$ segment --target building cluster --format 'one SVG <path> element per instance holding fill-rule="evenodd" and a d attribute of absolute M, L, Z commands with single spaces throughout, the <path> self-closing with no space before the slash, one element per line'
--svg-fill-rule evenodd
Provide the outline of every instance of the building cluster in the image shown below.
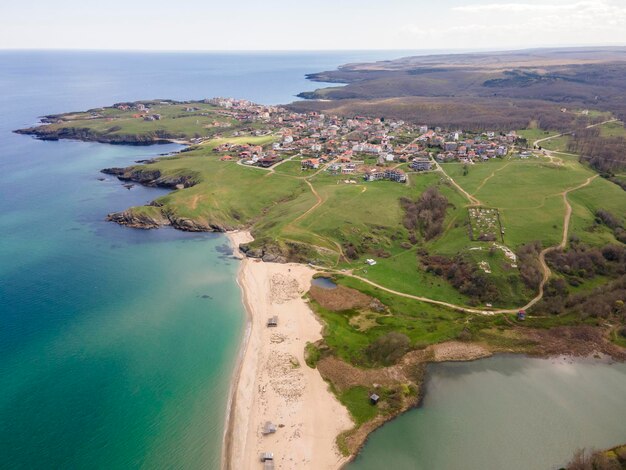
<path fill-rule="evenodd" d="M 427 145 L 433 152 L 438 162 L 446 162 L 457 161 L 463 163 L 474 163 L 508 155 L 510 147 L 518 137 L 514 131 L 507 134 L 497 134 L 494 132 L 486 132 L 481 134 L 465 135 L 461 132 L 447 133 L 439 133 L 432 131 L 428 131 L 418 138 Z"/>
<path fill-rule="evenodd" d="M 357 116 L 348 119 L 316 112 L 299 113 L 277 106 L 258 105 L 249 101 L 230 98 L 212 98 L 204 101 L 219 108 L 219 114 L 238 121 L 249 127 L 236 131 L 232 136 L 273 134 L 279 138 L 269 147 L 224 144 L 216 148 L 216 152 L 228 152 L 227 159 L 238 158 L 246 165 L 271 166 L 281 161 L 287 156 L 299 155 L 303 170 L 317 170 L 321 168 L 334 174 L 360 174 L 366 181 L 387 180 L 402 182 L 406 181 L 405 171 L 430 171 L 434 164 L 433 158 L 440 162 L 458 161 L 464 163 L 475 163 L 506 155 L 518 136 L 513 132 L 507 134 L 488 132 L 482 134 L 445 131 L 437 127 L 432 129 L 425 125 L 415 125 L 398 120 Z"/>

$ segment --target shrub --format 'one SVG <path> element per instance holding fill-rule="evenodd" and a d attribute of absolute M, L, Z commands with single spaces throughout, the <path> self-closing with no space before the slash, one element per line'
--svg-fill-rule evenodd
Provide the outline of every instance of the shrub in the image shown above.
<path fill-rule="evenodd" d="M 397 332 L 391 332 L 378 338 L 365 349 L 365 354 L 369 360 L 373 363 L 384 365 L 390 365 L 396 362 L 405 354 L 410 350 L 410 339 L 404 334 Z"/>

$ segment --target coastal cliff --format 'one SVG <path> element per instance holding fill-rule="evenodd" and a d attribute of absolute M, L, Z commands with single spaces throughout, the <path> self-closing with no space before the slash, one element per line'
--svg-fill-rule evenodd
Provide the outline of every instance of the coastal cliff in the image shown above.
<path fill-rule="evenodd" d="M 99 132 L 89 128 L 69 127 L 52 127 L 45 125 L 15 130 L 14 132 L 20 134 L 33 136 L 41 140 L 48 140 L 52 141 L 64 139 L 114 144 L 139 145 L 149 145 L 170 143 L 172 140 L 184 138 L 185 136 L 158 130 L 145 134 L 124 134 L 116 133 L 119 129 L 114 126 L 108 129 L 104 132 Z"/>
<path fill-rule="evenodd" d="M 199 218 L 192 218 L 181 216 L 172 208 L 166 206 L 157 200 L 146 206 L 133 207 L 123 211 L 107 214 L 107 220 L 133 228 L 152 229 L 170 226 L 179 230 L 193 232 L 224 232 L 235 228 L 221 223 L 210 223 Z M 122 181 L 132 181 L 145 186 L 166 188 L 178 190 L 195 186 L 199 181 L 198 175 L 190 174 L 182 174 L 168 175 L 157 169 L 150 168 L 145 165 L 125 168 L 114 167 L 101 170 L 102 173 L 115 176 Z"/>

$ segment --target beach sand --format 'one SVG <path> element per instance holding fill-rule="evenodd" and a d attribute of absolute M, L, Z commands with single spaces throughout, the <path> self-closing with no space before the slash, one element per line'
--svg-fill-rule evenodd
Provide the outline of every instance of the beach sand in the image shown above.
<path fill-rule="evenodd" d="M 225 439 L 225 453 L 224 466 L 229 469 L 238 470 L 261 468 L 260 453 L 273 452 L 276 469 L 338 469 L 346 460 L 336 448 L 335 439 L 338 434 L 353 427 L 353 423 L 346 409 L 339 403 L 317 371 L 308 367 L 304 360 L 305 343 L 321 339 L 321 325 L 302 297 L 308 290 L 314 270 L 304 265 L 267 263 L 242 257 L 239 281 L 243 291 L 245 305 L 249 315 L 249 328 L 240 363 L 233 384 L 233 392 L 227 432 Z M 229 233 L 230 241 L 235 246 L 253 240 L 247 232 Z M 277 429 L 274 434 L 263 436 L 262 431 L 265 421 L 271 421 Z M 267 328 L 267 319 L 273 316 L 278 316 L 278 327 Z"/>

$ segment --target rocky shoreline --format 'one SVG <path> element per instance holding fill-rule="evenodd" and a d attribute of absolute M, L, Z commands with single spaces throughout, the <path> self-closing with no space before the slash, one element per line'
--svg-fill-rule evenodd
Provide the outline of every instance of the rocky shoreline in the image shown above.
<path fill-rule="evenodd" d="M 134 208 L 108 214 L 105 219 L 125 226 L 142 229 L 154 229 L 169 226 L 179 230 L 191 232 L 225 232 L 233 228 L 212 224 L 207 224 L 197 220 L 178 216 L 166 211 L 158 202 L 154 201 L 147 206 L 143 206 L 142 210 Z M 149 187 L 159 187 L 177 190 L 191 187 L 199 183 L 194 175 L 163 175 L 160 170 L 141 167 L 132 167 L 124 168 L 114 167 L 102 169 L 102 173 L 114 176 L 125 182 L 131 181 Z"/>
<path fill-rule="evenodd" d="M 46 125 L 39 126 L 15 130 L 14 133 L 33 136 L 40 140 L 55 141 L 64 139 L 67 140 L 77 140 L 87 142 L 94 142 L 110 144 L 135 145 L 143 145 L 166 144 L 170 143 L 174 140 L 180 138 L 180 136 L 172 135 L 164 131 L 157 130 L 149 134 L 144 135 L 103 133 L 94 132 L 92 129 L 86 128 L 63 127 L 55 130 L 47 127 Z"/>

